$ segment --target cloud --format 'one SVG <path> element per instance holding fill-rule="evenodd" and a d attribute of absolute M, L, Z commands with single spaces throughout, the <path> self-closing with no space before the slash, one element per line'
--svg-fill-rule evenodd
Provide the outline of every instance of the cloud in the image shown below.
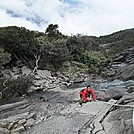
<path fill-rule="evenodd" d="M 39 29 L 37 25 L 32 23 L 31 22 L 21 18 L 15 18 L 5 12 L 7 11 L 3 9 L 0 9 L 0 14 L 1 18 L 0 25 L 1 27 L 10 26 L 15 26 L 24 27 L 31 30 L 38 30 Z"/>
<path fill-rule="evenodd" d="M 0 10 L 1 18 L 4 19 L 0 22 L 0 26 L 7 25 L 12 25 L 23 26 L 30 29 L 33 28 L 33 30 L 45 31 L 46 27 L 51 23 L 59 25 L 59 29 L 62 33 L 67 34 L 75 34 L 79 33 L 80 34 L 95 35 L 97 36 L 104 35 L 121 30 L 129 28 L 133 28 L 134 24 L 134 22 L 133 17 L 134 19 L 133 9 L 134 1 L 130 0 L 9 0 L 0 0 Z"/>

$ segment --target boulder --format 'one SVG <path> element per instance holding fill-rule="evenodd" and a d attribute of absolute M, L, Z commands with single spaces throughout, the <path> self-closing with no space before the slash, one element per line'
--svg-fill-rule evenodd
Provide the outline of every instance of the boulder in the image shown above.
<path fill-rule="evenodd" d="M 116 99 L 117 100 L 121 98 L 121 97 L 126 93 L 120 90 L 114 89 L 102 89 L 100 90 L 95 91 L 96 97 L 97 95 L 97 100 L 105 101 L 109 101 L 111 99 Z"/>
<path fill-rule="evenodd" d="M 21 68 L 22 74 L 23 75 L 28 75 L 32 72 L 31 71 L 28 67 L 24 66 Z"/>
<path fill-rule="evenodd" d="M 35 120 L 31 118 L 27 120 L 24 126 L 27 128 L 31 127 L 31 125 L 32 127 L 35 122 Z"/>
<path fill-rule="evenodd" d="M 134 104 L 134 92 L 130 93 L 127 93 L 120 99 L 118 103 L 120 104 L 124 104 L 122 105 L 126 104 L 131 103 L 129 104 Z"/>
<path fill-rule="evenodd" d="M 128 93 L 130 93 L 134 92 L 134 86 L 130 86 L 128 89 Z"/>
<path fill-rule="evenodd" d="M 114 76 L 115 79 L 128 80 L 133 80 L 134 78 L 134 64 L 130 64 L 132 65 L 128 65 L 125 69 L 121 69 L 120 71 L 121 72 L 117 74 L 119 75 Z"/>
<path fill-rule="evenodd" d="M 0 134 L 9 134 L 9 130 L 5 128 L 0 127 Z"/>
<path fill-rule="evenodd" d="M 51 77 L 51 72 L 46 70 L 38 70 L 37 73 L 37 75 L 41 77 L 42 78 L 51 78 L 52 76 Z"/>
<path fill-rule="evenodd" d="M 16 132 L 21 132 L 25 130 L 24 126 L 20 126 L 16 128 L 11 131 L 12 134 Z"/>

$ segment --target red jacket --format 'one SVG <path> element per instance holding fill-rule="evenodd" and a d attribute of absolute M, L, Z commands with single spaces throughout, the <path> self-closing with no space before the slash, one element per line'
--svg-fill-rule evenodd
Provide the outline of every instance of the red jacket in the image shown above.
<path fill-rule="evenodd" d="M 96 100 L 96 95 L 94 93 L 93 88 L 92 90 L 91 87 L 89 92 L 88 89 L 86 89 L 82 92 L 81 90 L 79 93 L 81 96 L 82 94 L 82 98 L 87 101 L 90 99 L 87 99 L 87 98 L 90 92 L 91 94 L 93 99 Z"/>

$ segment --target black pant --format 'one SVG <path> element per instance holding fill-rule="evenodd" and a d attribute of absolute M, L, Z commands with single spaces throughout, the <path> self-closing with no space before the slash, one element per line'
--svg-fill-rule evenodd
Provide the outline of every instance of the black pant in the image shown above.
<path fill-rule="evenodd" d="M 90 97 L 90 92 L 87 97 L 91 98 Z M 80 98 L 82 98 L 82 95 L 80 93 Z"/>
<path fill-rule="evenodd" d="M 81 106 L 84 101 L 85 103 L 88 102 L 83 99 L 81 93 L 80 95 L 80 99 L 79 103 Z M 90 92 L 87 97 L 91 98 L 90 97 Z"/>

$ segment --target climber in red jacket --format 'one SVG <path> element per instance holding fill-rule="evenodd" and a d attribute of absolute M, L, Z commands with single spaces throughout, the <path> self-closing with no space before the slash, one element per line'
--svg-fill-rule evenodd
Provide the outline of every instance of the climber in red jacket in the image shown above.
<path fill-rule="evenodd" d="M 91 94 L 94 101 L 96 101 L 96 95 L 94 94 L 94 90 L 92 89 L 90 85 L 88 85 L 86 89 L 84 89 L 79 92 L 80 96 L 80 99 L 79 103 L 80 105 L 78 106 L 82 106 L 82 104 L 84 101 L 89 102 L 87 101 L 92 101 L 87 98 L 88 96 L 90 99 L 90 94 Z"/>

